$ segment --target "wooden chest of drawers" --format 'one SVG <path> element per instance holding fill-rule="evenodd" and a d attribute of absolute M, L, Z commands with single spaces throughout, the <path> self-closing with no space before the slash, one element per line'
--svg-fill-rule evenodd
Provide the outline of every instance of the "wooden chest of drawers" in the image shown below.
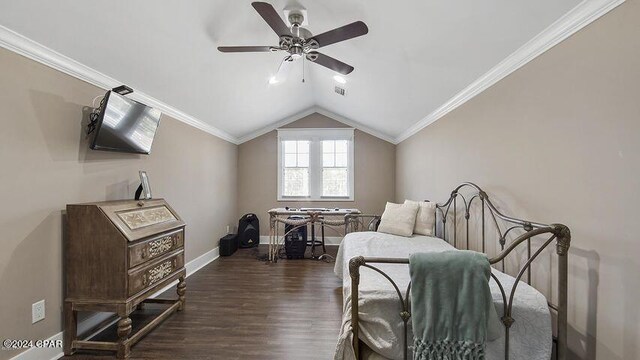
<path fill-rule="evenodd" d="M 67 235 L 65 243 L 65 269 L 66 283 L 64 315 L 65 319 L 64 346 L 65 354 L 71 354 L 77 349 L 117 350 L 118 359 L 127 357 L 131 346 L 173 312 L 183 310 L 185 302 L 184 233 L 185 224 L 171 207 L 162 199 L 140 201 L 133 200 L 67 205 Z M 77 339 L 77 311 L 103 311 L 116 313 L 118 317 L 118 342 L 97 342 Z M 170 305 L 163 313 L 132 335 L 129 315 L 139 305 L 145 302 L 163 303 Z M 176 300 L 152 299 L 148 297 L 178 279 Z"/>

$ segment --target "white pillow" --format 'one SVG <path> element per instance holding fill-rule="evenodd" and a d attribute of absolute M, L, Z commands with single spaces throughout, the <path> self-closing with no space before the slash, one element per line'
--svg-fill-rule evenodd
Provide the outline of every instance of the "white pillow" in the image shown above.
<path fill-rule="evenodd" d="M 411 236 L 413 232 L 419 205 L 415 204 L 398 204 L 387 202 L 384 212 L 381 217 L 381 221 L 378 230 L 380 232 L 407 237 Z"/>
<path fill-rule="evenodd" d="M 433 236 L 434 228 L 436 220 L 436 202 L 427 202 L 421 201 L 421 202 L 409 200 L 405 200 L 405 204 L 415 204 L 419 206 L 413 231 L 413 233 L 422 235 Z"/>

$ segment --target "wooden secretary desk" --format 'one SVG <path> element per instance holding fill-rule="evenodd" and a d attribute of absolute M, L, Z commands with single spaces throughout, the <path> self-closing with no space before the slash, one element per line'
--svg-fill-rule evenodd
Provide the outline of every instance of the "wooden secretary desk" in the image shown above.
<path fill-rule="evenodd" d="M 171 207 L 163 199 L 143 200 L 129 200 L 67 205 L 67 224 L 68 234 L 65 244 L 65 268 L 66 282 L 64 312 L 64 352 L 67 356 L 79 349 L 106 350 L 117 351 L 117 358 L 127 358 L 132 345 L 175 311 L 183 310 L 185 303 L 184 232 L 185 224 Z M 118 315 L 117 332 L 118 340 L 114 342 L 82 340 L 77 339 L 77 311 L 90 311 L 113 312 Z M 167 309 L 135 333 L 131 335 L 132 323 L 129 316 L 141 303 L 160 303 L 169 305 Z M 174 300 L 148 298 L 177 279 L 178 298 Z"/>

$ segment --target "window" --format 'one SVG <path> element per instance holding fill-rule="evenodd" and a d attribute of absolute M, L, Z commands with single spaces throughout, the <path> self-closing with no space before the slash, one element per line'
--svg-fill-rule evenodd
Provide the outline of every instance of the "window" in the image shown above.
<path fill-rule="evenodd" d="M 345 129 L 278 129 L 278 200 L 311 200 L 315 201 L 332 200 L 338 200 L 353 201 L 353 129 L 347 128 Z"/>
<path fill-rule="evenodd" d="M 283 141 L 284 149 L 284 159 L 283 176 L 284 182 L 283 195 L 290 197 L 305 197 L 309 196 L 309 141 L 303 140 L 304 141 L 289 140 Z"/>
<path fill-rule="evenodd" d="M 349 197 L 348 180 L 349 171 L 348 166 L 348 140 L 322 140 L 323 155 L 322 176 L 322 196 L 327 197 Z"/>

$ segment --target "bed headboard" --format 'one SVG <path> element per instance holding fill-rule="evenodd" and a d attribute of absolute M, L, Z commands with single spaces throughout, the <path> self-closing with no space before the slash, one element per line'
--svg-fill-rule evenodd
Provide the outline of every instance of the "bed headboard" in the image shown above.
<path fill-rule="evenodd" d="M 518 257 L 514 274 L 516 281 L 511 292 L 507 295 L 498 279 L 492 274 L 501 291 L 504 305 L 502 321 L 506 332 L 505 357 L 508 358 L 509 340 L 509 329 L 514 320 L 511 316 L 513 300 L 518 282 L 526 280 L 531 285 L 531 265 L 542 253 L 551 249 L 551 244 L 555 242 L 555 253 L 557 257 L 557 266 L 553 267 L 557 272 L 557 301 L 555 305 L 549 300 L 549 307 L 557 313 L 556 322 L 557 359 L 566 359 L 567 307 L 568 254 L 571 238 L 569 228 L 561 224 L 544 224 L 504 215 L 494 204 L 486 192 L 474 183 L 466 182 L 456 187 L 444 203 L 436 203 L 436 222 L 434 232 L 435 236 L 443 239 L 458 248 L 480 251 L 488 255 L 491 266 L 501 266 L 505 272 L 505 258 Z M 367 258 L 359 256 L 350 260 L 349 269 L 352 282 L 352 320 L 353 330 L 356 340 L 358 331 L 358 318 L 357 293 L 361 266 L 372 268 L 380 273 L 385 274 L 371 264 L 380 263 L 408 263 L 408 259 L 382 258 Z M 346 218 L 347 230 L 359 231 L 359 223 L 366 230 L 374 230 L 380 217 L 376 215 L 364 215 L 369 217 L 368 222 L 364 219 Z M 397 289 L 404 307 L 401 312 L 401 316 L 406 324 L 410 316 L 410 309 L 407 300 L 409 289 L 407 289 L 404 300 Z M 393 279 L 386 278 L 394 284 Z M 357 352 L 357 344 L 353 342 Z"/>
<path fill-rule="evenodd" d="M 454 189 L 447 200 L 443 203 L 436 203 L 436 219 L 434 232 L 435 236 L 445 240 L 457 248 L 470 249 L 493 255 L 504 251 L 510 238 L 515 238 L 519 235 L 537 229 L 551 227 L 549 225 L 521 219 L 505 215 L 494 205 L 487 193 L 474 183 L 468 182 L 461 184 Z M 532 236 L 525 240 L 526 246 L 526 255 L 525 260 L 532 257 Z M 526 281 L 531 285 L 531 268 L 528 266 Z M 505 270 L 504 258 L 501 262 L 503 272 Z M 500 249 L 490 249 L 496 246 Z"/>

